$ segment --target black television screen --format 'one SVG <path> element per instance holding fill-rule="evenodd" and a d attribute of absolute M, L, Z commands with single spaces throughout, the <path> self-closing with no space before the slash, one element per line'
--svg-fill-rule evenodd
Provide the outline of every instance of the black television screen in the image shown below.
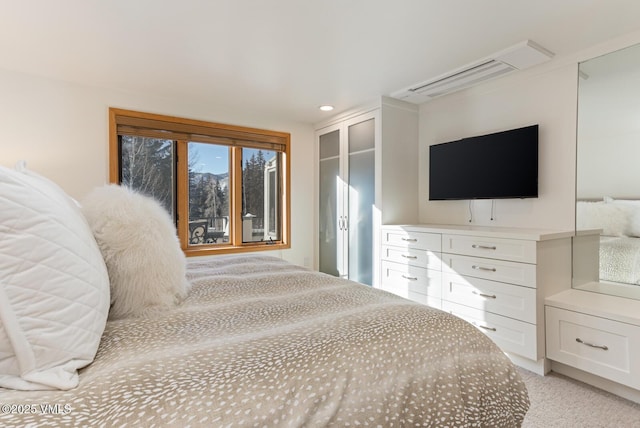
<path fill-rule="evenodd" d="M 444 143 L 431 145 L 429 152 L 429 200 L 487 199 L 510 198 L 534 198 L 538 196 L 538 125 L 531 126 Z"/>

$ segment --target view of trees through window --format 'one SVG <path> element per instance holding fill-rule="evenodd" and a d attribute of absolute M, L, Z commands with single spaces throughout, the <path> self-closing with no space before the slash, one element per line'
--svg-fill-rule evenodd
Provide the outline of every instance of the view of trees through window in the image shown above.
<path fill-rule="evenodd" d="M 228 146 L 188 141 L 188 213 L 191 232 L 198 230 L 198 239 L 190 241 L 190 245 L 211 245 L 228 243 L 231 211 L 230 163 L 232 147 Z M 280 198 L 277 180 L 279 164 L 279 152 L 242 147 L 241 200 L 242 242 L 280 240 L 278 225 Z M 176 203 L 175 199 L 176 179 L 175 141 L 145 137 L 120 135 L 121 168 L 121 183 L 156 199 L 176 218 Z"/>
<path fill-rule="evenodd" d="M 180 245 L 187 256 L 194 256 L 280 249 L 290 248 L 291 221 L 290 188 L 290 133 L 247 127 L 113 108 L 109 108 L 109 180 L 155 198 L 173 216 Z"/>
<path fill-rule="evenodd" d="M 189 183 L 188 208 L 190 225 L 204 225 L 203 238 L 194 244 L 222 244 L 228 242 L 229 236 L 230 202 L 229 174 L 230 168 L 230 147 L 206 143 L 188 142 L 188 148 L 189 170 L 188 169 Z"/>
<path fill-rule="evenodd" d="M 174 145 L 172 140 L 168 140 L 144 137 L 124 135 L 120 136 L 121 154 L 120 183 L 158 200 L 172 216 L 175 221 L 175 164 Z"/>
<path fill-rule="evenodd" d="M 269 187 L 269 165 L 277 165 L 277 152 L 243 148 L 242 153 L 242 177 L 243 183 L 242 187 L 243 235 L 244 242 L 266 239 L 279 239 L 279 234 L 275 230 L 267 228 L 274 217 L 275 204 L 279 203 L 277 196 L 277 189 Z"/>

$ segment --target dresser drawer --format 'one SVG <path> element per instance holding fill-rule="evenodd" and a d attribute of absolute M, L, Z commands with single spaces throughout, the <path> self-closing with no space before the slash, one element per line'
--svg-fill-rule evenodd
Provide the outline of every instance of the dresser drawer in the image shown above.
<path fill-rule="evenodd" d="M 382 262 L 381 288 L 407 298 L 410 292 L 440 298 L 441 296 L 441 272 L 387 261 Z"/>
<path fill-rule="evenodd" d="M 446 234 L 442 236 L 442 252 L 496 259 L 530 263 L 536 263 L 536 242 L 525 240 L 494 238 L 454 235 L 448 235 Z"/>
<path fill-rule="evenodd" d="M 441 258 L 441 253 L 428 250 L 416 249 L 408 247 L 404 248 L 400 247 L 386 246 L 386 245 L 382 247 L 382 259 L 410 265 L 413 266 L 422 267 L 435 270 L 441 270 L 442 263 Z"/>
<path fill-rule="evenodd" d="M 503 351 L 511 352 L 533 360 L 539 360 L 537 349 L 537 331 L 535 325 L 479 310 L 443 300 L 442 303 L 442 309 L 464 319 L 477 327 L 481 331 L 491 338 Z"/>
<path fill-rule="evenodd" d="M 449 273 L 443 275 L 442 298 L 452 302 L 530 323 L 536 324 L 536 290 L 532 288 Z"/>
<path fill-rule="evenodd" d="M 536 288 L 536 265 L 506 261 L 465 256 L 448 254 L 443 253 L 443 272 L 475 277 L 485 279 L 521 285 Z"/>
<path fill-rule="evenodd" d="M 407 293 L 399 293 L 398 290 L 390 289 L 388 290 L 383 287 L 382 289 L 391 293 L 420 304 L 429 306 L 434 308 L 441 309 L 442 303 L 441 299 L 437 297 L 434 297 L 418 293 L 413 293 L 410 291 Z"/>
<path fill-rule="evenodd" d="M 640 327 L 554 307 L 545 306 L 547 354 L 548 358 L 597 375 L 634 388 L 640 388 Z"/>
<path fill-rule="evenodd" d="M 436 297 L 413 291 L 411 288 L 407 287 L 398 286 L 393 284 L 387 284 L 381 284 L 380 289 L 391 293 L 412 301 L 435 308 L 440 309 L 442 305 L 440 297 Z"/>
<path fill-rule="evenodd" d="M 387 245 L 418 249 L 429 250 L 437 252 L 441 252 L 441 234 L 423 232 L 407 231 L 400 229 L 386 229 L 382 228 L 382 245 Z"/>

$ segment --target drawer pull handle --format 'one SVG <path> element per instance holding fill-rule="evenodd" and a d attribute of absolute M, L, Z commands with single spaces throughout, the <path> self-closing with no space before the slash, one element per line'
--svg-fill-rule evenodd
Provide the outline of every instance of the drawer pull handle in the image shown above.
<path fill-rule="evenodd" d="M 417 259 L 417 256 L 409 255 L 402 254 L 401 256 L 407 259 Z"/>
<path fill-rule="evenodd" d="M 498 248 L 495 246 L 488 246 L 484 245 L 472 244 L 472 248 L 477 249 L 482 249 L 495 250 Z"/>
<path fill-rule="evenodd" d="M 496 328 L 486 326 L 482 325 L 478 325 L 478 327 L 479 327 L 486 330 L 495 332 L 496 330 L 497 332 Z"/>
<path fill-rule="evenodd" d="M 407 238 L 403 237 L 401 238 L 403 241 L 410 242 L 417 242 L 417 239 L 415 238 Z"/>
<path fill-rule="evenodd" d="M 405 275 L 402 275 L 403 278 L 409 280 L 414 281 L 419 279 L 417 277 L 413 277 Z"/>
<path fill-rule="evenodd" d="M 590 347 L 595 348 L 601 349 L 607 351 L 609 348 L 607 346 L 603 345 L 597 345 L 587 342 L 585 342 L 579 338 L 576 338 L 576 342 L 583 344 Z"/>
<path fill-rule="evenodd" d="M 473 264 L 472 269 L 485 271 L 496 272 L 496 268 L 489 268 L 481 266 L 474 265 Z"/>
<path fill-rule="evenodd" d="M 495 295 L 490 295 L 482 293 L 480 293 L 474 290 L 472 293 L 479 296 L 492 299 L 496 299 L 498 297 Z"/>

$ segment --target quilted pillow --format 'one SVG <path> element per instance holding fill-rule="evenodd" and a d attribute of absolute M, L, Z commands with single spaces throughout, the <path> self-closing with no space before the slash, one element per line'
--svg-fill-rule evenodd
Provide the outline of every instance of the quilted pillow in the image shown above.
<path fill-rule="evenodd" d="M 178 305 L 186 295 L 189 285 L 186 279 L 186 259 L 180 247 L 173 221 L 168 212 L 154 199 L 118 185 L 108 185 L 93 189 L 82 202 L 82 210 L 90 225 L 104 258 L 109 273 L 111 292 L 111 307 L 108 319 L 117 319 L 142 316 L 158 310 L 163 310 Z"/>
<path fill-rule="evenodd" d="M 109 284 L 106 267 L 89 227 L 76 204 L 65 192 L 48 179 L 23 169 L 19 171 L 0 167 L 0 387 L 25 390 L 68 389 L 76 387 L 79 381 L 77 370 L 93 361 L 105 326 L 109 307 Z"/>

